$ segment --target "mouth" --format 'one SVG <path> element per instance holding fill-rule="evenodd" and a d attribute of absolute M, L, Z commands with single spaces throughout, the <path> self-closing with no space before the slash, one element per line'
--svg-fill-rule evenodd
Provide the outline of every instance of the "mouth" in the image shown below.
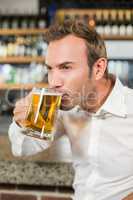
<path fill-rule="evenodd" d="M 68 100 L 66 99 L 70 98 L 68 94 L 67 95 L 66 93 L 62 95 L 62 100 Z"/>
<path fill-rule="evenodd" d="M 58 89 L 54 89 L 55 92 L 56 90 L 56 92 L 61 94 L 61 106 L 63 106 L 63 108 L 67 106 L 67 105 L 71 105 L 72 103 L 73 96 L 72 95 L 70 92 L 63 90 L 65 91 Z"/>
<path fill-rule="evenodd" d="M 62 102 L 66 101 L 70 101 L 72 98 L 72 97 L 71 93 L 66 92 L 68 91 L 63 91 L 59 90 L 57 92 L 61 93 L 61 100 Z"/>

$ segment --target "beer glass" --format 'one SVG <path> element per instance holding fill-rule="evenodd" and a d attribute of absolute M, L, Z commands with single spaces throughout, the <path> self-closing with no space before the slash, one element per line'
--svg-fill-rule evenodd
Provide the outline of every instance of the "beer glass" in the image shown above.
<path fill-rule="evenodd" d="M 25 133 L 27 135 L 41 139 L 49 140 L 53 140 L 54 134 L 53 136 L 54 124 L 56 120 L 57 114 L 61 101 L 61 94 L 54 91 L 50 89 L 44 88 L 38 89 L 40 88 L 34 88 L 34 89 L 32 92 L 31 102 L 28 110 L 27 113 L 25 126 L 27 130 Z"/>

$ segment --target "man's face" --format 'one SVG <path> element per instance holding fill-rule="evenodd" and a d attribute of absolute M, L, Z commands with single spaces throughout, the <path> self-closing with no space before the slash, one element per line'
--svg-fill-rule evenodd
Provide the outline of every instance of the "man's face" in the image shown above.
<path fill-rule="evenodd" d="M 68 110 L 72 108 L 76 105 L 81 105 L 81 101 L 83 100 L 88 88 L 90 92 L 92 89 L 92 84 L 91 86 L 92 81 L 89 78 L 89 67 L 88 67 L 86 47 L 84 40 L 75 36 L 71 35 L 70 35 L 68 36 L 67 36 L 62 39 L 50 42 L 49 46 L 48 47 L 46 58 L 46 65 L 48 68 L 48 77 L 49 87 L 63 94 L 62 99 L 61 105 L 61 109 L 66 110 Z"/>

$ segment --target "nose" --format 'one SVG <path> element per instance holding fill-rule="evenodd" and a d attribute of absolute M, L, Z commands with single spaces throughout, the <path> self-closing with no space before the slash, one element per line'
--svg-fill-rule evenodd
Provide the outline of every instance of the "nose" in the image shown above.
<path fill-rule="evenodd" d="M 57 89 L 62 87 L 63 85 L 63 80 L 61 76 L 58 72 L 55 71 L 51 73 L 48 73 L 48 79 L 49 87 L 53 89 Z"/>

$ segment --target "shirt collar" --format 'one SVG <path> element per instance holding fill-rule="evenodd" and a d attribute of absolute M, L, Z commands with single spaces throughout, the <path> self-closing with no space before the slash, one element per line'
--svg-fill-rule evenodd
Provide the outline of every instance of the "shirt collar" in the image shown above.
<path fill-rule="evenodd" d="M 108 97 L 104 103 L 96 113 L 96 115 L 98 115 L 104 112 L 110 113 L 114 115 L 116 115 L 122 117 L 126 117 L 127 113 L 126 105 L 125 102 L 124 87 L 118 78 L 116 78 L 115 84 L 113 88 Z"/>

